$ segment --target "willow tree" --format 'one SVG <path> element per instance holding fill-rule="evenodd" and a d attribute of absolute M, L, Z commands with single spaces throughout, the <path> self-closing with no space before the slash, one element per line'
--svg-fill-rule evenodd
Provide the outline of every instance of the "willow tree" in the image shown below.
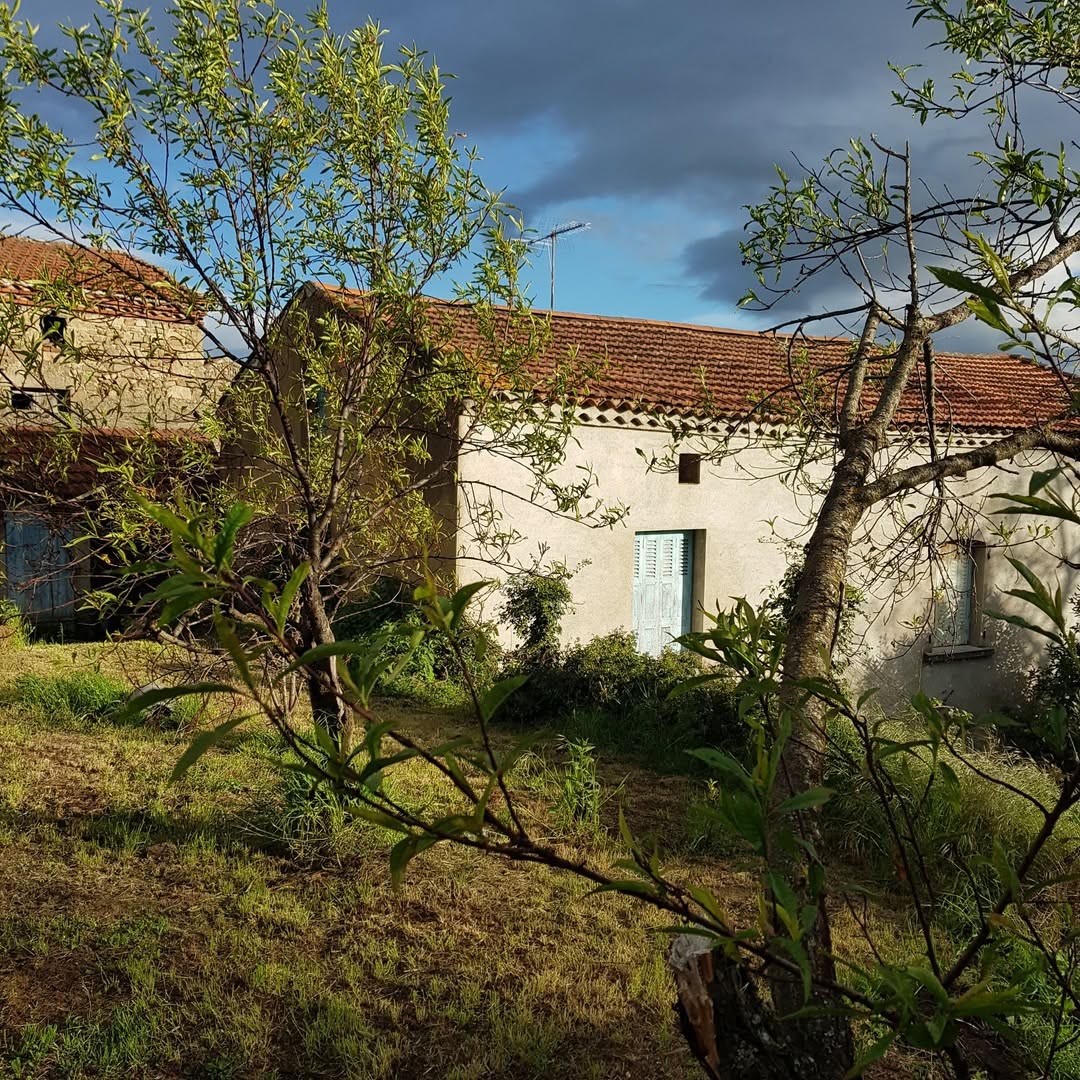
<path fill-rule="evenodd" d="M 382 30 L 372 22 L 341 37 L 331 30 L 325 6 L 296 19 L 270 1 L 180 0 L 167 8 L 164 27 L 117 0 L 101 0 L 91 12 L 61 29 L 62 46 L 53 49 L 13 6 L 0 6 L 0 153 L 0 210 L 120 263 L 127 252 L 163 261 L 204 326 L 210 359 L 232 367 L 233 385 L 207 427 L 224 450 L 227 490 L 242 490 L 248 567 L 304 566 L 291 633 L 308 646 L 330 643 L 335 612 L 382 574 L 453 544 L 455 459 L 473 448 L 513 456 L 531 468 L 533 490 L 519 493 L 559 512 L 603 519 L 586 483 L 564 488 L 555 478 L 570 422 L 557 407 L 572 370 L 557 363 L 540 385 L 529 362 L 545 346 L 545 326 L 531 317 L 517 281 L 523 249 L 508 207 L 478 176 L 477 157 L 451 123 L 445 78 L 431 59 L 413 48 L 387 55 Z M 467 503 L 471 523 L 499 548 L 506 539 L 490 499 L 480 492 Z M 198 616 L 201 595 L 195 586 L 162 596 L 167 621 Z M 312 703 L 345 722 L 338 704 L 311 681 Z M 459 305 L 430 305 L 426 296 L 451 289 Z M 467 344 L 453 326 L 468 321 Z"/>

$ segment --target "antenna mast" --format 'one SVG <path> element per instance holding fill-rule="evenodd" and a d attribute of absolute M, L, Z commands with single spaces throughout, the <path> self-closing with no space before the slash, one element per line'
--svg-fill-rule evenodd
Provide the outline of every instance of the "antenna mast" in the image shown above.
<path fill-rule="evenodd" d="M 581 230 L 589 229 L 591 223 L 573 221 L 553 227 L 550 231 L 527 242 L 530 247 L 534 244 L 546 243 L 549 247 L 550 283 L 550 310 L 554 312 L 555 304 L 555 275 L 556 245 L 558 237 Z"/>

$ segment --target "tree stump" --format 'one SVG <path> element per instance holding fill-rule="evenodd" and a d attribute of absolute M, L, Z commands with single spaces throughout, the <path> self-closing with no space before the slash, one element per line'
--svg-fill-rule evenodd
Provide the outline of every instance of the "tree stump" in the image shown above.
<path fill-rule="evenodd" d="M 674 939 L 668 958 L 678 993 L 677 1008 L 684 1036 L 711 1080 L 827 1080 L 842 1077 L 850 1066 L 850 1039 L 836 1038 L 835 1018 L 789 1021 L 779 1018 L 761 994 L 745 963 L 731 960 L 701 935 L 685 934 Z"/>

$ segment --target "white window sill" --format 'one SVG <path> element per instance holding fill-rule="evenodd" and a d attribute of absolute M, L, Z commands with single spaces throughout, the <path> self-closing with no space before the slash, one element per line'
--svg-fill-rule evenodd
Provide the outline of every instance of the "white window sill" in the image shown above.
<path fill-rule="evenodd" d="M 982 659 L 992 656 L 994 652 L 993 647 L 974 645 L 940 645 L 927 648 L 923 654 L 924 661 L 928 663 L 935 663 Z"/>

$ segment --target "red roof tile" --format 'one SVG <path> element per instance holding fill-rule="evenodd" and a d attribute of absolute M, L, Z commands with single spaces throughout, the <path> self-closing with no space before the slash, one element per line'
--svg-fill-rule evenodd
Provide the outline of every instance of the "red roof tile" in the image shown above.
<path fill-rule="evenodd" d="M 580 360 L 600 360 L 599 370 L 579 395 L 584 402 L 617 408 L 732 420 L 744 419 L 755 405 L 760 419 L 783 420 L 797 400 L 793 387 L 812 379 L 814 404 L 829 419 L 838 414 L 843 392 L 843 377 L 853 343 L 844 338 L 800 338 L 793 369 L 788 360 L 790 338 L 772 334 L 629 318 L 541 312 L 536 317 L 551 319 L 551 347 L 534 365 L 537 378 L 550 376 L 557 360 L 576 350 Z M 937 425 L 968 431 L 1012 430 L 1063 417 L 1069 411 L 1069 397 L 1055 373 L 1026 359 L 1006 354 L 937 353 L 935 368 Z M 465 349 L 480 342 L 468 304 L 431 301 L 454 322 L 454 342 Z M 899 427 L 925 424 L 919 373 L 911 382 L 895 421 Z M 875 399 L 875 370 L 879 378 L 888 361 L 872 364 L 864 397 L 868 408 Z M 318 284 L 328 294 L 355 305 L 364 294 Z"/>
<path fill-rule="evenodd" d="M 182 466 L 181 451 L 186 444 L 210 445 L 204 433 L 194 429 L 85 428 L 73 431 L 38 425 L 0 426 L 0 496 L 19 498 L 39 490 L 64 499 L 85 490 L 103 478 L 102 468 L 123 459 L 139 441 L 148 439 L 158 450 L 166 473 Z M 156 477 L 146 477 L 149 483 Z"/>
<path fill-rule="evenodd" d="M 163 270 L 149 263 L 121 252 L 84 247 L 61 241 L 42 241 L 16 236 L 0 236 L 0 291 L 19 302 L 32 302 L 43 284 L 51 280 L 83 290 L 87 309 L 99 314 L 138 317 L 166 321 L 188 322 L 198 321 L 202 314 L 194 298 Z"/>

